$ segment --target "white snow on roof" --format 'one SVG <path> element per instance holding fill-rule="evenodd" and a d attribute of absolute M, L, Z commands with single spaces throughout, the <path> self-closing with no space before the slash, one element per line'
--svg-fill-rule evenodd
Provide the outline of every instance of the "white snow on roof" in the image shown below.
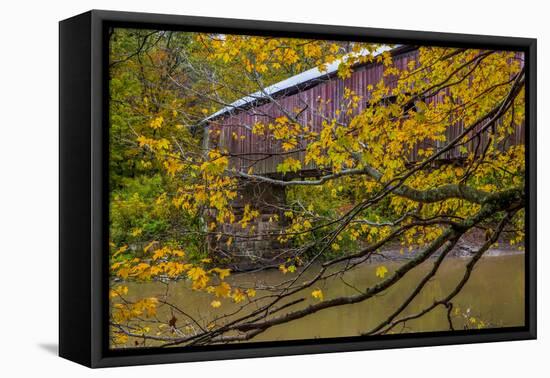
<path fill-rule="evenodd" d="M 350 57 L 365 56 L 371 54 L 368 50 L 364 49 L 357 53 L 351 53 L 347 56 L 341 59 L 336 60 L 332 63 L 325 66 L 326 70 L 322 71 L 317 68 L 313 68 L 279 82 L 267 87 L 262 90 L 253 93 L 234 102 L 205 118 L 202 122 L 204 122 L 217 117 L 232 110 L 240 108 L 255 101 L 267 98 L 272 95 L 279 92 L 299 85 L 303 83 L 329 75 L 337 71 L 339 66 L 342 61 L 346 61 Z M 376 56 L 392 49 L 390 46 L 385 45 L 380 47 L 372 54 Z"/>

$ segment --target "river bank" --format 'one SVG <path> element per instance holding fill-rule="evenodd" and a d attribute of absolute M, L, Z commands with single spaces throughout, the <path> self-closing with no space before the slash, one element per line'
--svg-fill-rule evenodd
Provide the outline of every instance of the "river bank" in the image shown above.
<path fill-rule="evenodd" d="M 370 255 L 368 262 L 373 263 L 406 261 L 415 258 L 422 250 L 420 246 L 405 247 L 395 242 L 390 242 L 385 245 Z M 272 270 L 277 270 L 281 264 L 285 264 L 286 255 L 282 254 L 280 258 L 276 256 L 269 259 L 260 260 L 254 257 L 243 257 L 237 258 L 226 265 L 226 267 L 231 269 L 235 273 L 245 273 L 253 271 Z M 477 229 L 470 231 L 462 236 L 454 248 L 449 252 L 448 257 L 467 258 L 473 256 L 485 241 L 485 231 Z M 501 236 L 498 241 L 484 253 L 484 257 L 495 257 L 511 255 L 523 255 L 525 252 L 523 243 L 512 245 L 508 236 Z M 430 258 L 435 258 L 439 255 L 440 251 L 436 251 Z M 366 243 L 363 247 L 367 247 Z"/>

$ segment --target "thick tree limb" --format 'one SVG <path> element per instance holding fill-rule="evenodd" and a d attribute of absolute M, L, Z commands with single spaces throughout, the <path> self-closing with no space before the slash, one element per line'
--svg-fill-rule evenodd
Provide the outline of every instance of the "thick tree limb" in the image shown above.
<path fill-rule="evenodd" d="M 433 189 L 421 190 L 415 189 L 402 185 L 393 190 L 394 194 L 404 197 L 417 202 L 428 203 L 438 202 L 444 200 L 452 198 L 461 198 L 474 203 L 482 203 L 491 194 L 464 184 L 448 184 Z M 274 179 L 268 177 L 238 172 L 236 174 L 241 177 L 255 181 L 259 181 L 278 186 L 288 187 L 291 186 L 314 186 L 321 185 L 328 181 L 341 177 L 359 175 L 367 175 L 376 180 L 380 180 L 383 174 L 371 167 L 367 167 L 369 168 L 344 170 L 340 172 L 324 176 L 317 180 L 300 180 L 286 181 Z"/>

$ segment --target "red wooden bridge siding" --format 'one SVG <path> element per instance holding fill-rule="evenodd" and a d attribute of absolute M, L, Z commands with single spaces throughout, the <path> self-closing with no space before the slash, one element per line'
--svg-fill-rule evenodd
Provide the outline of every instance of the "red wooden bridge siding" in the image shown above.
<path fill-rule="evenodd" d="M 314 131 L 320 131 L 323 118 L 334 118 L 343 98 L 345 88 L 349 88 L 357 94 L 363 97 L 356 112 L 363 110 L 370 96 L 369 84 L 375 86 L 383 77 L 383 64 L 374 63 L 355 67 L 350 78 L 343 80 L 335 76 L 322 78 L 310 86 L 291 94 L 274 96 L 279 105 L 270 102 L 243 109 L 236 109 L 210 121 L 210 129 L 209 146 L 227 150 L 232 155 L 229 166 L 246 173 L 252 165 L 254 174 L 276 174 L 278 164 L 290 156 L 302 160 L 303 172 L 316 170 L 313 165 L 304 166 L 304 152 L 272 156 L 268 155 L 282 153 L 281 142 L 268 135 L 254 135 L 251 130 L 254 124 L 259 123 L 268 124 L 276 118 L 284 115 L 279 106 L 294 114 L 299 110 L 305 109 L 299 114 L 299 121 Z M 418 51 L 409 49 L 399 49 L 392 59 L 399 69 L 405 69 L 410 61 L 417 59 Z M 462 133 L 464 125 L 460 121 L 447 129 L 446 136 L 448 141 Z M 522 124 L 508 142 L 512 144 L 524 143 L 524 127 Z M 441 159 L 455 159 L 461 156 L 457 148 L 447 152 Z M 417 146 L 410 153 L 411 162 L 417 160 L 418 148 L 424 148 L 428 146 Z M 478 142 L 473 140 L 465 146 L 473 153 Z M 395 86 L 390 77 L 385 77 L 386 82 L 390 87 Z M 437 95 L 427 101 L 441 101 L 442 95 Z M 328 101 L 319 112 L 319 100 Z M 481 145 L 488 141 L 485 133 Z M 298 148 L 304 148 L 306 142 L 302 142 Z M 345 121 L 343 114 L 340 121 Z"/>

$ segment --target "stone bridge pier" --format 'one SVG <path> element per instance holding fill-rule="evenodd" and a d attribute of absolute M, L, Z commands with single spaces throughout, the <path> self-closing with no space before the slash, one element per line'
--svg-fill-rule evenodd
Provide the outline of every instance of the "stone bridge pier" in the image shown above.
<path fill-rule="evenodd" d="M 209 241 L 209 249 L 217 259 L 239 270 L 252 269 L 256 267 L 277 266 L 285 257 L 285 248 L 277 239 L 286 225 L 284 213 L 286 204 L 286 195 L 284 187 L 262 182 L 251 182 L 247 180 L 240 180 L 237 198 L 231 202 L 236 221 L 232 223 L 225 223 L 217 226 L 216 232 L 223 236 L 211 237 Z M 245 227 L 239 222 L 243 217 L 247 204 L 252 209 L 260 213 L 249 221 Z"/>

